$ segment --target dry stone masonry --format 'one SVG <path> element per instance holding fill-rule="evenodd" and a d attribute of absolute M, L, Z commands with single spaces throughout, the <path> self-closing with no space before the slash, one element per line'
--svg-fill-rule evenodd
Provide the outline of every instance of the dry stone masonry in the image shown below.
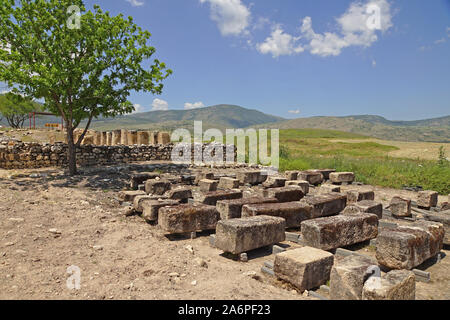
<path fill-rule="evenodd" d="M 91 166 L 113 165 L 117 164 L 147 161 L 171 161 L 172 151 L 175 145 L 169 142 L 164 144 L 152 144 L 114 145 L 108 146 L 106 142 L 98 146 L 93 144 L 94 141 L 90 141 L 90 144 L 81 145 L 77 150 L 77 165 L 86 167 Z M 48 167 L 65 167 L 69 164 L 67 158 L 68 146 L 64 143 L 47 144 L 33 143 L 28 143 L 16 141 L 5 141 L 0 142 L 0 168 L 9 169 L 41 168 Z M 224 161 L 227 147 L 223 145 L 224 151 Z M 108 136 L 103 134 L 99 137 L 107 139 Z M 203 151 L 207 148 L 206 144 L 202 145 Z"/>

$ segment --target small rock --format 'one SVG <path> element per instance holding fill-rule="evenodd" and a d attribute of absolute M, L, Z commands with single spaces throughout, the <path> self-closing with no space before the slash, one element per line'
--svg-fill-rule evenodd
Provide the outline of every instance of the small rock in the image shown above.
<path fill-rule="evenodd" d="M 9 242 L 5 243 L 5 246 L 13 246 L 14 244 L 14 242 Z"/>
<path fill-rule="evenodd" d="M 129 206 L 125 208 L 124 213 L 125 216 L 131 216 L 135 214 L 135 212 L 134 207 L 130 206 Z"/>
<path fill-rule="evenodd" d="M 60 231 L 55 228 L 52 228 L 48 230 L 50 233 L 60 235 L 61 233 L 61 231 Z"/>
<path fill-rule="evenodd" d="M 92 248 L 95 250 L 103 250 L 103 247 L 99 245 L 94 245 Z"/>
<path fill-rule="evenodd" d="M 191 285 L 196 286 L 197 285 L 197 281 L 195 280 L 191 282 Z"/>
<path fill-rule="evenodd" d="M 184 248 L 187 249 L 190 253 L 194 254 L 194 250 L 192 246 L 190 245 L 188 245 Z"/>
<path fill-rule="evenodd" d="M 201 258 L 195 258 L 194 260 L 196 264 L 200 266 L 201 267 L 208 268 L 208 265 L 206 261 Z"/>
<path fill-rule="evenodd" d="M 179 277 L 179 273 L 173 272 L 171 273 L 169 273 L 169 277 Z"/>

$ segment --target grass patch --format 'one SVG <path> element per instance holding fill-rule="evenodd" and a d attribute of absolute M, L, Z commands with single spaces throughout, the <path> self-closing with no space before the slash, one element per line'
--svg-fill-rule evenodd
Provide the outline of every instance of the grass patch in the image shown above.
<path fill-rule="evenodd" d="M 336 139 L 355 139 L 362 140 L 366 137 L 350 133 L 328 130 L 303 129 L 299 130 L 280 130 L 280 171 L 332 168 L 338 171 L 350 171 L 355 173 L 357 181 L 367 184 L 400 189 L 405 186 L 420 186 L 427 190 L 433 190 L 445 195 L 450 193 L 450 163 L 441 149 L 440 155 L 436 154 L 436 160 L 422 160 L 402 158 L 395 158 L 388 156 L 389 152 L 400 149 L 398 147 L 386 145 L 371 141 L 354 142 L 337 142 L 329 140 Z M 270 154 L 270 131 L 268 137 L 269 145 L 268 149 Z"/>
<path fill-rule="evenodd" d="M 395 188 L 399 189 L 405 186 L 421 186 L 427 190 L 434 190 L 444 195 L 450 193 L 450 166 L 448 162 L 441 165 L 434 161 L 426 160 L 398 159 L 386 157 L 381 159 L 360 158 L 354 158 L 342 156 L 328 157 L 320 157 L 308 155 L 298 155 L 287 158 L 280 158 L 280 171 L 293 170 L 304 170 L 316 168 L 332 168 L 338 171 L 351 171 L 355 173 L 357 181 L 372 185 Z"/>

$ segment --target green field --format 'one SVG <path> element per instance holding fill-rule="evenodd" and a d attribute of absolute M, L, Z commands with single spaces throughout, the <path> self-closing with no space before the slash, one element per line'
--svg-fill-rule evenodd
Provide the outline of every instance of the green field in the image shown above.
<path fill-rule="evenodd" d="M 328 141 L 332 139 L 364 139 L 359 135 L 336 131 L 304 129 L 306 130 L 280 130 L 280 167 L 281 171 L 292 170 L 303 170 L 317 168 L 333 168 L 339 171 L 350 171 L 355 172 L 357 181 L 372 185 L 396 188 L 401 188 L 405 186 L 421 186 L 425 189 L 435 190 L 442 194 L 450 194 L 450 162 L 444 159 L 438 161 L 440 156 L 436 153 L 436 160 L 422 160 L 406 159 L 389 157 L 388 152 L 398 149 L 397 147 L 385 145 L 373 142 L 362 142 L 352 143 Z"/>
<path fill-rule="evenodd" d="M 315 129 L 292 129 L 288 130 L 280 130 L 280 171 L 331 168 L 341 171 L 350 171 L 355 172 L 357 181 L 372 185 L 396 188 L 401 188 L 405 186 L 420 186 L 426 189 L 437 191 L 441 194 L 450 194 L 450 162 L 444 158 L 439 161 L 439 156 L 437 152 L 434 160 L 422 160 L 390 157 L 388 153 L 400 148 L 370 141 L 364 142 L 359 141 L 371 138 L 346 132 Z M 349 142 L 333 142 L 332 139 L 345 139 Z M 352 143 L 351 139 L 358 140 Z"/>

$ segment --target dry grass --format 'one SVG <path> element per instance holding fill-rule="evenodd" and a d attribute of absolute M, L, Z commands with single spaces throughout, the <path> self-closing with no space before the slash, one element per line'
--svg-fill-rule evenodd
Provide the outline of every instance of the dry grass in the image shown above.
<path fill-rule="evenodd" d="M 438 160 L 439 149 L 442 145 L 448 158 L 450 154 L 450 144 L 448 143 L 413 142 L 393 141 L 384 140 L 376 139 L 366 139 L 362 140 L 354 139 L 334 139 L 329 141 L 335 142 L 352 143 L 368 142 L 369 141 L 380 144 L 384 145 L 393 146 L 399 149 L 397 150 L 389 151 L 387 156 L 398 158 L 404 158 L 424 160 Z"/>

